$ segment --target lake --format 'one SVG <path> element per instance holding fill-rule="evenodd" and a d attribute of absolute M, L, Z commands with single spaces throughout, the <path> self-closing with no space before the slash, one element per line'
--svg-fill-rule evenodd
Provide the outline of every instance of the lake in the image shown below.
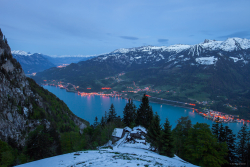
<path fill-rule="evenodd" d="M 104 115 L 105 111 L 109 112 L 110 105 L 113 103 L 116 111 L 119 116 L 123 117 L 123 110 L 125 106 L 128 101 L 125 99 L 118 97 L 94 96 L 81 96 L 76 93 L 68 92 L 64 89 L 60 89 L 59 87 L 50 86 L 46 85 L 44 88 L 48 90 L 54 94 L 59 98 L 64 101 L 72 112 L 79 117 L 84 119 L 93 124 L 94 120 L 97 115 L 99 122 Z M 196 113 L 189 109 L 179 107 L 175 107 L 170 105 L 154 103 L 150 103 L 154 112 L 157 112 L 160 117 L 162 125 L 167 117 L 173 129 L 177 125 L 177 120 L 181 117 L 188 116 L 194 125 L 196 122 L 203 123 L 207 123 L 211 127 L 214 122 Z M 237 134 L 243 124 L 244 123 L 222 123 L 230 127 L 229 128 L 233 130 L 234 134 Z M 137 101 L 133 101 L 137 108 L 138 108 L 141 102 Z M 249 123 L 248 126 L 249 128 Z"/>

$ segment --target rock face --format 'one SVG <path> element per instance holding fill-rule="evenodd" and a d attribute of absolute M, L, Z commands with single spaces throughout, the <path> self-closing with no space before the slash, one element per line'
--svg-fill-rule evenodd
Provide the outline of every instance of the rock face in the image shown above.
<path fill-rule="evenodd" d="M 48 106 L 45 99 L 44 99 L 36 93 L 33 92 L 29 83 L 20 64 L 12 57 L 10 48 L 0 29 L 0 140 L 7 141 L 9 137 L 13 139 L 20 145 L 24 146 L 25 142 L 25 138 L 30 131 L 34 130 L 37 126 L 42 124 L 49 128 L 51 124 L 48 120 L 44 119 L 31 119 L 30 116 L 34 110 L 32 104 L 34 104 L 49 114 L 52 111 L 49 111 Z M 86 126 L 84 121 L 73 114 L 69 114 L 67 113 L 72 121 L 78 126 L 81 132 Z M 34 103 L 31 103 L 32 100 Z"/>

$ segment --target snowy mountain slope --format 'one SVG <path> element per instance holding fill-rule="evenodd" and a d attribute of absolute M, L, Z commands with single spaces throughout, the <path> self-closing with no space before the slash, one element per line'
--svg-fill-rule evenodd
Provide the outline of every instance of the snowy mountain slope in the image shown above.
<path fill-rule="evenodd" d="M 119 166 L 124 167 L 147 166 L 164 166 L 162 167 L 174 166 L 178 167 L 182 166 L 189 167 L 196 167 L 196 166 L 186 162 L 176 156 L 172 158 L 166 157 L 150 151 L 143 149 L 124 147 L 120 147 L 114 150 L 110 149 L 104 149 L 96 151 L 95 150 L 76 152 L 62 155 L 48 158 L 23 164 L 16 167 L 32 167 L 36 166 L 43 167 L 54 166 L 52 167 L 72 166 L 76 167 L 89 166 L 101 167 L 105 166 L 110 167 L 115 167 Z"/>
<path fill-rule="evenodd" d="M 141 65 L 157 65 L 162 63 L 167 64 L 172 67 L 179 67 L 183 65 L 215 65 L 219 61 L 221 57 L 225 56 L 226 58 L 230 57 L 232 61 L 243 66 L 250 62 L 250 39 L 232 38 L 228 38 L 227 40 L 223 41 L 206 40 L 202 43 L 194 45 L 180 45 L 163 46 L 159 47 L 155 46 L 145 46 L 134 48 L 125 49 L 125 48 L 118 49 L 114 51 L 107 54 L 101 55 L 93 59 L 94 61 L 101 62 L 112 63 L 116 63 L 117 65 L 130 66 L 134 64 Z M 202 62 L 201 60 L 210 59 L 212 56 L 214 61 L 209 61 L 209 63 Z"/>
<path fill-rule="evenodd" d="M 12 55 L 19 55 L 28 56 L 33 55 L 31 53 L 20 50 L 15 50 L 11 51 Z"/>
<path fill-rule="evenodd" d="M 22 66 L 25 73 L 26 74 L 30 74 L 42 71 L 49 68 L 54 67 L 56 66 L 48 60 L 44 55 L 37 53 L 31 54 L 24 51 L 11 51 L 11 52 L 13 56 Z"/>

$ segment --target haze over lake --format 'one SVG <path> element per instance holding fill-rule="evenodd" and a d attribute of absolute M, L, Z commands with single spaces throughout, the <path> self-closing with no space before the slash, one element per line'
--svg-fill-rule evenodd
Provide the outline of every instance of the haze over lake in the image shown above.
<path fill-rule="evenodd" d="M 119 97 L 95 96 L 81 96 L 75 93 L 68 92 L 64 89 L 60 89 L 59 87 L 50 86 L 46 85 L 44 88 L 48 90 L 54 94 L 59 98 L 64 101 L 72 112 L 79 117 L 84 119 L 93 124 L 94 120 L 97 115 L 99 122 L 104 115 L 106 110 L 108 112 L 111 104 L 113 103 L 118 116 L 123 117 L 123 110 L 125 106 L 128 101 Z M 196 113 L 189 109 L 179 107 L 175 107 L 170 105 L 154 103 L 150 103 L 150 106 L 152 106 L 153 111 L 159 114 L 161 121 L 162 125 L 167 117 L 173 129 L 175 127 L 179 118 L 183 116 L 189 116 L 189 117 L 194 125 L 196 122 L 203 123 L 208 123 L 211 127 L 214 122 Z M 222 123 L 230 127 L 229 128 L 233 130 L 234 134 L 237 134 L 243 124 L 244 123 Z M 137 101 L 133 101 L 137 108 L 138 108 L 141 102 Z M 248 126 L 249 128 L 249 123 Z"/>

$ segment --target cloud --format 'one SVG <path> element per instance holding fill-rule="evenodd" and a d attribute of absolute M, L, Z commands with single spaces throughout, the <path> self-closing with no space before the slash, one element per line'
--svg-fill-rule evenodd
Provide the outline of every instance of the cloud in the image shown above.
<path fill-rule="evenodd" d="M 119 37 L 125 39 L 130 40 L 138 40 L 140 38 L 129 36 L 121 36 Z"/>
<path fill-rule="evenodd" d="M 168 43 L 169 39 L 158 39 L 158 42 L 161 43 Z"/>
<path fill-rule="evenodd" d="M 250 32 L 246 31 L 240 31 L 238 32 L 237 32 L 230 34 L 222 36 L 217 37 L 220 38 L 227 38 L 234 37 L 245 38 L 249 38 L 250 36 Z"/>

